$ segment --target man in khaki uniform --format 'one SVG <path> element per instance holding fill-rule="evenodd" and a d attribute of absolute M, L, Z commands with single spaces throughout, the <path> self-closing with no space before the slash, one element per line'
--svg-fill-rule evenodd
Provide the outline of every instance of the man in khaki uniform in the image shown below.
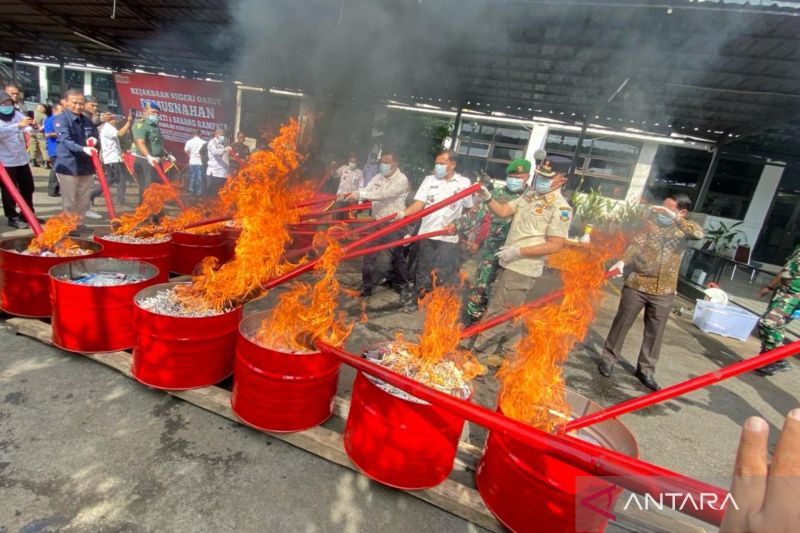
<path fill-rule="evenodd" d="M 536 280 L 543 274 L 546 256 L 559 251 L 564 245 L 572 218 L 572 208 L 559 190 L 567 182 L 563 174 L 554 172 L 546 159 L 535 172 L 532 186 L 519 198 L 503 203 L 494 200 L 488 190 L 482 188 L 480 194 L 487 206 L 498 218 L 514 217 L 505 244 L 496 255 L 500 261 L 501 271 L 492 291 L 486 317 L 493 316 L 524 303 L 529 299 Z M 508 320 L 490 332 L 481 333 L 475 341 L 475 351 L 486 353 L 496 335 L 501 334 L 505 340 L 503 347 L 503 355 L 509 353 L 519 336 L 521 327 Z M 494 355 L 485 359 L 488 364 L 498 367 L 502 362 L 502 357 Z"/>

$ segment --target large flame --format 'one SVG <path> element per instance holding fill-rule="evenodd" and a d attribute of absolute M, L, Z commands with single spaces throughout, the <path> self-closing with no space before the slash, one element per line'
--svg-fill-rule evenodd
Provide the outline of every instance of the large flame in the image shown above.
<path fill-rule="evenodd" d="M 337 346 L 343 344 L 353 327 L 352 322 L 347 323 L 343 312 L 337 312 L 337 298 L 341 289 L 335 276 L 337 265 L 344 252 L 340 244 L 329 234 L 319 233 L 315 238 L 314 246 L 317 248 L 326 247 L 319 264 L 314 267 L 324 275 L 312 286 L 303 282 L 295 282 L 288 292 L 281 295 L 269 318 L 264 320 L 254 338 L 263 345 L 291 352 L 306 352 L 314 349 L 311 343 L 315 338 Z"/>
<path fill-rule="evenodd" d="M 112 230 L 114 234 L 139 235 L 163 235 L 169 232 L 162 227 L 148 224 L 139 226 L 153 216 L 162 212 L 167 201 L 174 199 L 175 191 L 173 186 L 157 183 L 152 183 L 144 190 L 142 203 L 134 211 L 124 213 L 112 222 Z"/>
<path fill-rule="evenodd" d="M 501 383 L 499 398 L 500 408 L 505 415 L 551 433 L 567 421 L 569 414 L 562 372 L 562 366 L 574 344 L 584 338 L 595 315 L 596 307 L 602 299 L 606 261 L 619 257 L 624 249 L 625 239 L 621 234 L 606 236 L 593 234 L 590 247 L 567 246 L 549 258 L 549 265 L 560 270 L 565 294 L 562 302 L 532 310 L 522 316 L 527 332 L 516 347 L 516 354 L 512 359 L 505 362 L 496 375 Z"/>
<path fill-rule="evenodd" d="M 293 119 L 270 144 L 270 150 L 255 152 L 235 179 L 230 179 L 220 194 L 222 209 L 234 208 L 234 221 L 243 228 L 236 244 L 234 259 L 218 268 L 215 258 L 206 258 L 202 264 L 202 273 L 194 278 L 191 285 L 175 288 L 187 306 L 211 307 L 219 310 L 239 304 L 262 293 L 262 282 L 285 272 L 295 266 L 281 261 L 285 247 L 290 238 L 288 226 L 297 222 L 301 211 L 292 207 L 305 200 L 305 187 L 289 187 L 289 179 L 297 179 L 295 175 L 301 159 L 295 148 L 298 126 Z"/>
<path fill-rule="evenodd" d="M 75 255 L 75 250 L 79 247 L 76 243 L 70 239 L 62 239 L 69 233 L 77 228 L 79 221 L 79 215 L 70 213 L 62 213 L 49 219 L 44 225 L 42 233 L 32 239 L 27 248 L 27 251 L 32 254 L 40 254 L 46 251 L 52 252 L 59 256 L 70 256 Z"/>

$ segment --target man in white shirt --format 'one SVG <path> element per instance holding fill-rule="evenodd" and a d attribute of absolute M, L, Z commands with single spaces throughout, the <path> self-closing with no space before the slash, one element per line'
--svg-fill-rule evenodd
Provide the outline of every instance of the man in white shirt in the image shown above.
<path fill-rule="evenodd" d="M 216 129 L 213 138 L 208 142 L 207 151 L 208 155 L 207 176 L 209 177 L 208 192 L 208 196 L 216 196 L 225 183 L 228 174 L 229 166 L 229 157 L 225 142 L 224 130 Z"/>
<path fill-rule="evenodd" d="M 461 218 L 473 205 L 472 197 L 468 196 L 430 214 L 422 219 L 418 234 L 422 234 L 449 228 L 453 234 L 430 238 L 420 241 L 416 277 L 416 290 L 419 297 L 432 289 L 432 274 L 434 270 L 438 285 L 455 285 L 462 258 L 458 235 L 456 231 Z M 420 185 L 413 202 L 407 209 L 398 213 L 401 218 L 418 212 L 426 207 L 450 197 L 472 186 L 469 179 L 455 172 L 457 161 L 456 153 L 447 149 L 438 154 L 435 160 L 434 174 L 427 176 Z"/>
<path fill-rule="evenodd" d="M 363 174 L 362 170 L 358 168 L 358 160 L 355 154 L 349 155 L 347 164 L 340 166 L 335 172 L 335 176 L 340 180 L 336 195 L 342 197 L 358 190 L 360 184 L 363 180 Z"/>
<path fill-rule="evenodd" d="M 128 172 L 123 162 L 121 145 L 119 139 L 125 136 L 129 131 L 132 121 L 132 116 L 129 112 L 125 123 L 121 128 L 117 129 L 119 116 L 104 112 L 101 117 L 103 123 L 99 129 L 100 151 L 108 186 L 116 185 L 116 205 L 121 206 L 125 205 L 125 199 L 128 176 Z M 96 183 L 91 193 L 91 202 L 102 195 L 102 187 Z M 86 217 L 98 219 L 102 216 L 90 209 L 86 213 Z"/>
<path fill-rule="evenodd" d="M 365 186 L 347 195 L 346 199 L 351 201 L 368 200 L 372 201 L 372 216 L 377 219 L 402 211 L 406 208 L 406 200 L 409 190 L 409 182 L 405 174 L 399 170 L 396 155 L 389 151 L 384 150 L 380 160 L 379 173 Z M 403 248 L 395 247 L 388 250 L 391 260 L 394 284 L 400 289 L 400 301 L 403 306 L 411 303 L 412 295 L 409 285 L 410 278 Z M 362 297 L 368 297 L 372 295 L 377 276 L 375 270 L 378 254 L 371 254 L 364 257 L 362 271 L 362 285 L 360 293 Z M 374 241 L 376 245 L 400 239 L 405 235 L 405 231 L 401 229 Z"/>
<path fill-rule="evenodd" d="M 30 134 L 34 132 L 32 119 L 26 117 L 16 109 L 14 97 L 6 93 L 0 93 L 0 160 L 22 197 L 33 210 L 33 202 L 34 182 L 29 163 L 28 154 L 25 145 L 25 133 Z M 2 182 L 0 182 L 3 210 L 8 222 L 8 226 L 17 229 L 26 229 L 28 226 L 17 211 L 16 203 Z M 9 83 L 5 88 L 12 87 L 17 87 Z"/>
<path fill-rule="evenodd" d="M 199 196 L 203 195 L 205 191 L 203 173 L 202 149 L 206 145 L 206 141 L 200 138 L 200 131 L 195 129 L 193 137 L 186 142 L 184 147 L 184 151 L 189 157 L 189 180 L 188 189 L 190 193 Z"/>

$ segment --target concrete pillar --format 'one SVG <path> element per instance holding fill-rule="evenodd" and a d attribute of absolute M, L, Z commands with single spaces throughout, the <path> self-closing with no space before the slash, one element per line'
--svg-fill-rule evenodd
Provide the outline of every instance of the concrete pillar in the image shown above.
<path fill-rule="evenodd" d="M 47 67 L 41 64 L 38 68 L 38 78 L 40 97 L 40 101 L 45 102 L 50 97 L 48 88 L 49 86 L 47 76 Z M 53 103 L 57 103 L 59 99 L 59 95 L 53 95 Z"/>
<path fill-rule="evenodd" d="M 84 95 L 92 95 L 92 71 L 84 71 L 84 84 L 83 89 Z"/>
<path fill-rule="evenodd" d="M 784 167 L 766 164 L 763 169 L 747 211 L 745 215 L 744 222 L 740 228 L 747 236 L 749 245 L 754 248 L 770 210 L 775 196 L 778 190 L 784 169 Z"/>
<path fill-rule="evenodd" d="M 655 141 L 643 141 L 638 160 L 634 168 L 630 184 L 625 199 L 626 202 L 638 201 L 641 197 L 646 187 L 651 172 L 652 166 L 659 144 Z"/>
<path fill-rule="evenodd" d="M 545 148 L 546 141 L 549 130 L 549 126 L 546 124 L 540 124 L 536 123 L 533 127 L 525 153 L 525 159 L 534 162 L 534 154 L 537 150 Z"/>

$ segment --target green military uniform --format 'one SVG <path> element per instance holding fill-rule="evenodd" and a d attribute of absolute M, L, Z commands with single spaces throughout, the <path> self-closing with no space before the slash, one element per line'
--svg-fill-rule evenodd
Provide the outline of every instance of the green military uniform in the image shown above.
<path fill-rule="evenodd" d="M 800 309 L 800 246 L 796 246 L 781 273 L 781 283 L 768 305 L 768 309 L 759 321 L 758 326 L 761 339 L 761 351 L 765 352 L 779 347 L 782 343 L 786 326 L 792 319 L 794 313 Z"/>
<path fill-rule="evenodd" d="M 483 317 L 488 304 L 489 289 L 496 279 L 499 268 L 499 260 L 495 255 L 501 246 L 505 244 L 511 224 L 511 219 L 502 219 L 492 214 L 484 204 L 476 211 L 476 219 L 481 222 L 487 213 L 492 217 L 488 234 L 481 244 L 479 251 L 479 261 L 476 272 L 475 281 L 468 297 L 466 309 L 470 323 L 475 323 Z M 492 190 L 492 198 L 497 202 L 505 203 L 520 197 L 524 191 L 511 192 L 507 187 L 498 187 Z"/>
<path fill-rule="evenodd" d="M 164 139 L 156 123 L 144 117 L 135 121 L 132 130 L 132 135 L 134 141 L 130 151 L 138 156 L 143 155 L 136 145 L 136 140 L 143 140 L 145 145 L 151 156 L 156 157 L 163 157 L 166 153 L 164 147 Z M 143 192 L 153 181 L 157 182 L 159 179 L 152 167 L 143 157 L 136 157 L 134 161 L 134 169 L 139 181 L 139 205 L 143 200 Z"/>

